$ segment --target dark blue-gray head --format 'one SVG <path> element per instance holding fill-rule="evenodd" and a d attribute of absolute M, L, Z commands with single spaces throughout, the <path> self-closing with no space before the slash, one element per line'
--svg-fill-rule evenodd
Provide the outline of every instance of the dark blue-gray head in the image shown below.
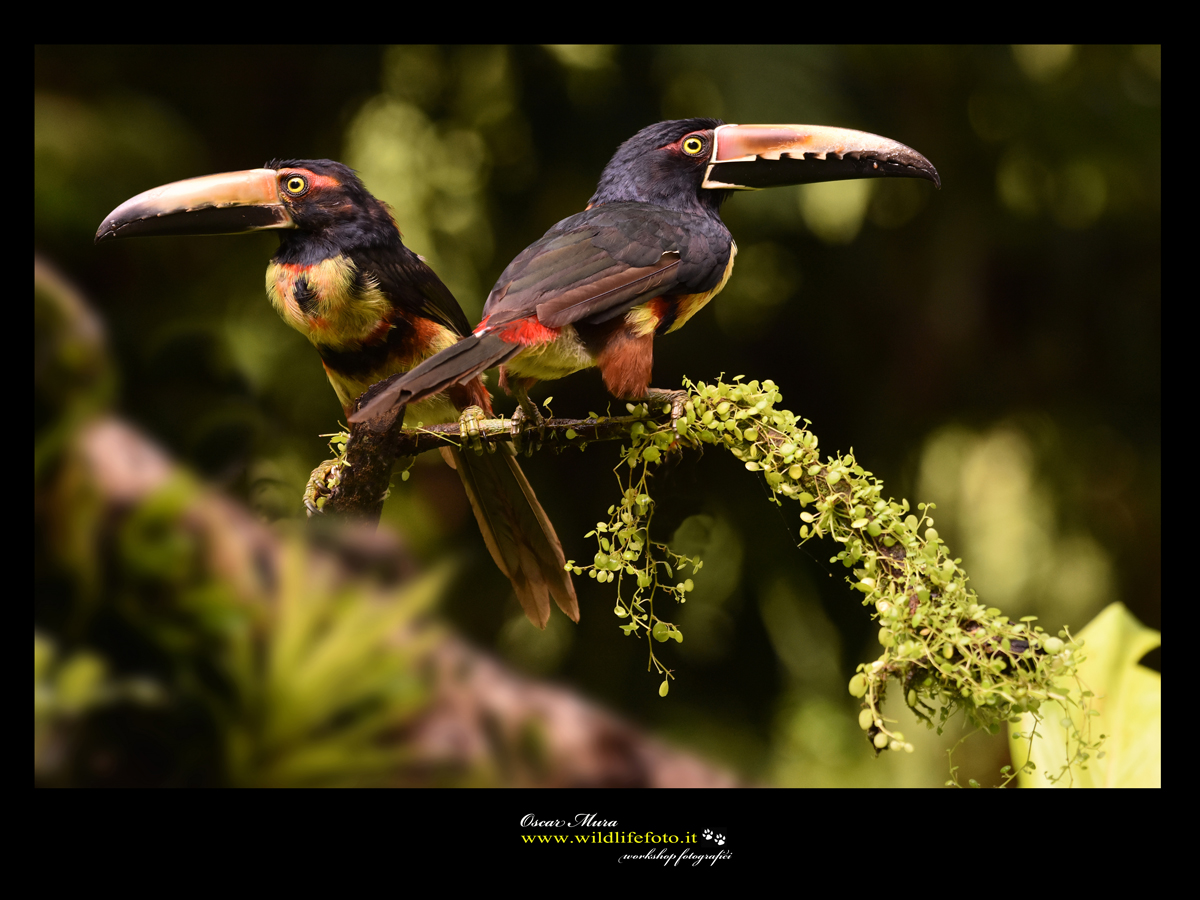
<path fill-rule="evenodd" d="M 589 206 L 610 202 L 633 201 L 645 202 L 679 211 L 714 214 L 730 192 L 723 190 L 705 190 L 701 188 L 711 156 L 714 130 L 723 123 L 717 119 L 694 118 L 661 122 L 643 129 L 621 145 L 605 168 Z"/>

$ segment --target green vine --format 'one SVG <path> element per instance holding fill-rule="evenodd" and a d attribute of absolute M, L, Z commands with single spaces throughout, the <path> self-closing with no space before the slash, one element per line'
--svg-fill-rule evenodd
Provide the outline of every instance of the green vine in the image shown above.
<path fill-rule="evenodd" d="M 949 718 L 961 710 L 976 727 L 993 733 L 1028 711 L 1038 722 L 1038 709 L 1049 700 L 1088 706 L 1091 696 L 1077 680 L 1082 646 L 1066 629 L 1050 635 L 1029 616 L 1017 622 L 980 602 L 964 571 L 934 527 L 933 504 L 911 504 L 884 496 L 883 485 L 849 453 L 820 459 L 817 436 L 807 429 L 811 423 L 778 406 L 782 397 L 773 381 L 743 383 L 740 376 L 731 383 L 688 383 L 684 414 L 674 425 L 651 418 L 645 404 L 629 405 L 630 414 L 647 417 L 633 425 L 616 472 L 623 492 L 619 502 L 608 508 L 609 519 L 587 535 L 597 537 L 598 550 L 590 567 L 567 563 L 574 572 L 617 584 L 616 613 L 626 634 L 646 636 L 650 650 L 649 668 L 664 676 L 659 692 L 664 697 L 674 673 L 655 655 L 653 642 L 682 641 L 682 631 L 662 615 L 662 598 L 684 602 L 693 582 L 680 576 L 700 570 L 702 562 L 676 553 L 650 536 L 654 505 L 646 482 L 666 453 L 707 445 L 721 446 L 764 479 L 773 503 L 794 499 L 802 505 L 801 543 L 825 536 L 842 546 L 832 560 L 851 570 L 848 580 L 879 623 L 880 658 L 860 665 L 848 688 L 864 705 L 858 721 L 877 752 L 914 749 L 883 712 L 886 688 L 893 678 L 901 685 L 906 705 L 940 733 Z M 1097 748 L 1085 726 L 1074 733 L 1070 762 L 1084 760 Z"/>
<path fill-rule="evenodd" d="M 651 467 L 657 464 L 677 440 L 673 430 L 647 422 L 634 422 L 630 430 L 631 444 L 623 448 L 622 461 L 614 471 L 622 488 L 621 501 L 608 508 L 609 522 L 597 522 L 596 528 L 584 537 L 597 537 L 598 549 L 591 566 L 575 566 L 573 560 L 567 563 L 575 574 L 587 573 L 601 583 L 616 581 L 618 595 L 614 615 L 629 622 L 620 626 L 626 635 L 645 634 L 649 650 L 648 670 L 655 670 L 664 677 L 659 690 L 660 696 L 667 695 L 673 672 L 660 661 L 654 651 L 654 642 L 674 640 L 682 644 L 683 636 L 677 625 L 657 615 L 654 610 L 654 595 L 663 594 L 682 604 L 693 587 L 692 579 L 677 580 L 689 570 L 698 572 L 703 562 L 674 552 L 668 545 L 650 540 L 650 527 L 654 505 L 647 483 Z M 630 415 L 647 416 L 649 412 L 645 404 L 627 404 Z M 635 585 L 629 598 L 624 597 L 626 577 Z M 681 433 L 686 432 L 688 419 L 680 418 Z M 687 416 L 694 416 L 694 404 L 687 404 Z"/>

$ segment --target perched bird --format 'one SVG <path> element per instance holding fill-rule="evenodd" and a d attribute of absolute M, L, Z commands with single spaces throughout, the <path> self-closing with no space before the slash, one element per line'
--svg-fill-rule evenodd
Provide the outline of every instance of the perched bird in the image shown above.
<path fill-rule="evenodd" d="M 350 167 L 330 160 L 286 160 L 269 162 L 266 168 L 188 179 L 149 190 L 120 205 L 101 223 L 95 242 L 140 235 L 233 233 L 278 228 L 280 244 L 267 269 L 266 293 L 281 318 L 312 341 L 347 417 L 353 413 L 356 399 L 373 383 L 406 371 L 470 333 L 468 320 L 452 294 L 425 262 L 406 246 L 387 206 L 369 193 Z M 549 596 L 572 620 L 579 621 L 578 603 L 559 539 L 517 463 L 511 444 L 492 454 L 447 451 L 463 481 L 485 541 L 498 567 L 511 579 L 525 614 L 542 628 L 550 617 Z M 481 379 L 472 376 L 425 395 L 415 416 L 426 423 L 451 421 L 471 405 L 491 413 L 490 397 Z"/>
<path fill-rule="evenodd" d="M 621 145 L 607 166 L 585 211 L 560 222 L 508 264 L 487 299 L 483 318 L 472 334 L 393 380 L 351 418 L 357 421 L 397 405 L 414 403 L 473 380 L 489 367 L 501 365 L 501 384 L 518 398 L 527 418 L 541 419 L 527 391 L 536 381 L 559 378 L 585 368 L 598 367 L 609 392 L 622 399 L 678 398 L 677 393 L 650 389 L 654 337 L 680 328 L 723 288 L 732 271 L 737 248 L 718 211 L 733 190 L 880 176 L 924 178 L 941 187 L 936 169 L 920 154 L 892 140 L 848 129 L 797 125 L 736 125 L 700 118 L 663 122 L 645 128 Z"/>

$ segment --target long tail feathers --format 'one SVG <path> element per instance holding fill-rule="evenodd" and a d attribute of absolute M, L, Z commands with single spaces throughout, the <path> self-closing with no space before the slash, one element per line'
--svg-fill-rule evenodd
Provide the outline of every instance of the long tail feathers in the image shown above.
<path fill-rule="evenodd" d="M 551 595 L 561 611 L 574 621 L 579 621 L 579 608 L 570 573 L 566 571 L 563 550 L 555 531 L 518 464 L 512 446 L 506 443 L 498 446 L 497 452 L 480 454 L 445 447 L 442 454 L 460 475 L 486 544 L 497 565 L 510 579 L 523 609 L 530 621 L 541 629 L 549 620 Z"/>
<path fill-rule="evenodd" d="M 578 602 L 559 539 L 518 464 L 511 444 L 503 443 L 495 453 L 476 454 L 446 447 L 442 451 L 445 460 L 459 473 L 486 544 L 497 566 L 510 578 L 526 616 L 540 628 L 544 628 L 550 616 L 550 597 L 574 622 L 579 620 Z M 469 335 L 391 382 L 349 418 L 352 423 L 373 418 L 401 404 L 411 404 L 475 378 L 488 368 L 504 362 L 523 348 L 491 333 L 480 336 Z"/>
<path fill-rule="evenodd" d="M 429 358 L 389 384 L 350 417 L 351 423 L 365 421 L 395 406 L 414 403 L 470 380 L 492 367 L 503 363 L 522 349 L 521 345 L 507 342 L 493 332 L 482 336 L 468 335 L 453 345 Z"/>

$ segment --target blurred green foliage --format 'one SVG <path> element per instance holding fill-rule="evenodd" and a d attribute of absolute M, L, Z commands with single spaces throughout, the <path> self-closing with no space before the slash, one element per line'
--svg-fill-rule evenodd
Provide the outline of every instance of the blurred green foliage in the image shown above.
<path fill-rule="evenodd" d="M 203 488 L 134 430 L 107 414 L 114 380 L 102 330 L 85 302 L 59 274 L 42 262 L 35 263 L 35 424 L 34 563 L 36 589 L 34 647 L 34 783 L 49 786 L 325 786 L 405 783 L 408 750 L 393 736 L 428 704 L 428 680 L 419 670 L 437 632 L 420 621 L 448 581 L 446 565 L 414 580 L 390 554 L 391 578 L 365 577 L 292 526 L 272 533 L 235 505 Z"/>
<path fill-rule="evenodd" d="M 653 120 L 714 114 L 729 121 L 810 122 L 866 129 L 910 144 L 937 164 L 945 188 L 937 193 L 905 181 L 812 186 L 734 196 L 723 214 L 742 251 L 728 289 L 684 330 L 657 342 L 655 381 L 665 387 L 727 375 L 774 379 L 829 449 L 850 450 L 900 496 L 938 503 L 937 526 L 985 602 L 1077 629 L 1115 598 L 1149 626 L 1160 628 L 1161 308 L 1161 51 L 1159 47 L 470 47 L 466 48 L 35 47 L 35 248 L 93 297 L 111 337 L 119 406 L 192 466 L 272 519 L 300 516 L 299 494 L 341 412 L 312 349 L 269 310 L 261 282 L 274 237 L 170 238 L 91 246 L 102 216 L 136 192 L 178 178 L 260 165 L 271 157 L 333 157 L 354 165 L 474 318 L 503 265 L 559 219 L 582 209 L 615 146 Z M 793 510 L 763 515 L 764 489 L 724 454 L 686 458 L 655 476 L 660 527 L 723 557 L 706 563 L 681 621 L 708 622 L 676 649 L 690 673 L 665 702 L 646 689 L 636 649 L 610 629 L 611 587 L 581 583 L 582 624 L 555 636 L 552 651 L 531 651 L 506 581 L 491 567 L 453 473 L 424 459 L 383 513 L 428 562 L 453 554 L 460 564 L 444 610 L 465 633 L 730 763 L 748 776 L 791 784 L 942 782 L 946 766 L 935 757 L 871 762 L 843 687 L 859 661 L 875 657 L 875 629 L 827 561 L 834 547 L 796 550 L 800 523 Z M 587 553 L 583 536 L 608 505 L 615 452 L 598 445 L 583 454 L 539 455 L 526 468 L 571 557 Z M 603 410 L 609 402 L 593 372 L 554 385 L 556 414 Z M 965 774 L 990 779 L 1007 750 L 1000 741 L 955 754 Z"/>
<path fill-rule="evenodd" d="M 125 512 L 113 535 L 111 514 L 91 518 L 70 543 L 53 539 L 81 497 L 94 490 L 86 462 L 70 451 L 60 462 L 60 478 L 39 504 L 39 631 L 35 631 L 35 779 L 38 784 L 68 786 L 361 786 L 405 783 L 407 755 L 394 735 L 427 705 L 429 688 L 418 666 L 434 635 L 413 626 L 444 588 L 446 567 L 399 588 L 346 577 L 333 559 L 296 535 L 284 536 L 277 553 L 252 544 L 243 554 L 229 545 L 247 535 L 217 533 L 237 526 L 236 519 L 186 478 L 175 477 Z"/>

